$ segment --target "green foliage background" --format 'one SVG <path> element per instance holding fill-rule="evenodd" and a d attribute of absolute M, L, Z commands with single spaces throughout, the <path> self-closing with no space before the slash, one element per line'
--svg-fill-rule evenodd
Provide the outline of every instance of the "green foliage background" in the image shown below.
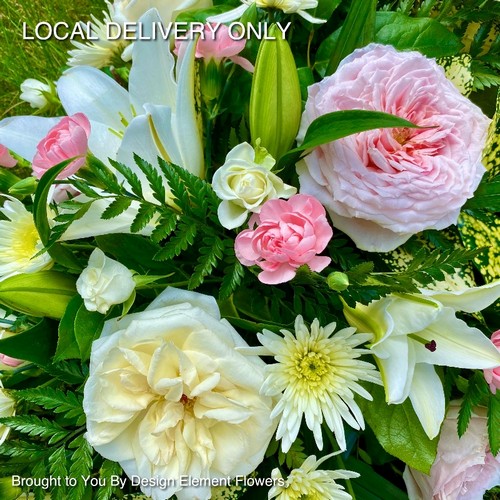
<path fill-rule="evenodd" d="M 90 20 L 90 13 L 102 18 L 101 12 L 105 6 L 104 0 L 53 0 L 28 2 L 24 0 L 0 0 L 0 119 L 6 116 L 25 114 L 31 114 L 32 110 L 29 105 L 19 100 L 19 86 L 27 78 L 36 78 L 42 80 L 46 78 L 53 80 L 58 78 L 67 58 L 66 51 L 71 48 L 71 43 L 57 40 L 40 41 L 23 40 L 22 22 L 26 22 L 32 30 L 38 22 L 45 21 L 52 23 L 66 21 L 72 26 L 74 22 L 81 20 L 85 22 Z"/>

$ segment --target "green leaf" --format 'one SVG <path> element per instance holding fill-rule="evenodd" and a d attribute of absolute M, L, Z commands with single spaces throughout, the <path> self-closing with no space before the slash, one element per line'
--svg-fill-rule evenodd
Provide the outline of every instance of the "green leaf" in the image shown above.
<path fill-rule="evenodd" d="M 83 425 L 85 422 L 85 416 L 83 410 L 83 400 L 82 396 L 70 391 L 66 393 L 59 389 L 55 389 L 50 387 L 37 387 L 37 388 L 17 390 L 12 392 L 13 397 L 17 400 L 29 401 L 55 413 L 63 413 L 66 419 L 74 419 L 76 425 Z"/>
<path fill-rule="evenodd" d="M 86 309 L 84 304 L 82 304 L 77 311 L 74 322 L 74 328 L 75 336 L 80 352 L 80 359 L 85 362 L 90 356 L 91 347 L 94 340 L 99 337 L 104 324 L 105 316 L 98 312 L 93 312 Z"/>
<path fill-rule="evenodd" d="M 53 243 L 49 248 L 50 233 L 51 231 L 47 213 L 48 205 L 48 197 L 50 188 L 56 178 L 65 167 L 69 164 L 71 160 L 67 160 L 49 169 L 42 177 L 39 182 L 36 190 L 34 199 L 33 216 L 35 225 L 44 246 L 46 247 L 49 254 L 55 261 L 65 266 L 66 268 L 81 271 L 82 267 L 79 261 L 73 254 L 58 243 Z"/>
<path fill-rule="evenodd" d="M 345 462 L 345 469 L 360 473 L 361 480 L 350 481 L 357 498 L 364 500 L 384 500 L 388 499 L 395 500 L 408 500 L 408 495 L 398 488 L 391 482 L 375 472 L 374 468 L 355 458 L 351 455 Z"/>
<path fill-rule="evenodd" d="M 148 181 L 153 192 L 153 195 L 160 204 L 164 204 L 166 200 L 165 179 L 160 175 L 159 171 L 148 162 L 142 159 L 134 153 L 134 159 L 137 165 L 145 175 Z"/>
<path fill-rule="evenodd" d="M 358 48 L 362 47 L 373 41 L 374 35 L 376 4 L 376 0 L 353 0 L 346 19 L 342 27 L 337 40 L 333 48 L 332 53 L 327 69 L 326 74 L 329 75 L 335 72 L 341 60 Z"/>
<path fill-rule="evenodd" d="M 140 235 L 124 234 L 113 234 L 109 235 L 96 236 L 97 246 L 105 253 L 111 255 L 117 260 L 129 268 L 137 271 L 142 270 L 145 272 L 153 272 L 157 274 L 164 274 L 165 270 L 165 264 L 153 261 L 153 258 L 160 248 L 158 245 L 154 244 L 146 238 Z M 147 268 L 144 264 L 147 263 Z"/>
<path fill-rule="evenodd" d="M 69 476 L 78 479 L 76 486 L 69 491 L 69 496 L 68 500 L 79 500 L 83 498 L 83 494 L 85 490 L 85 482 L 80 478 L 90 476 L 91 474 L 93 464 L 92 459 L 93 451 L 90 445 L 84 437 L 80 435 L 70 444 L 70 448 L 76 448 L 72 455 Z"/>
<path fill-rule="evenodd" d="M 110 164 L 119 172 L 120 172 L 129 184 L 133 192 L 137 197 L 142 198 L 143 196 L 142 189 L 142 185 L 138 177 L 135 172 L 134 172 L 127 166 L 114 160 L 110 159 Z"/>
<path fill-rule="evenodd" d="M 66 454 L 66 450 L 64 446 L 61 446 L 48 457 L 50 476 L 53 478 L 59 478 L 58 481 L 61 486 L 56 486 L 51 489 L 51 496 L 52 500 L 66 500 L 66 487 L 65 478 L 68 476 Z"/>
<path fill-rule="evenodd" d="M 463 209 L 486 209 L 493 212 L 500 211 L 500 179 L 495 180 L 481 182 L 474 194 L 474 197 L 469 199 L 464 206 Z"/>
<path fill-rule="evenodd" d="M 128 209 L 131 204 L 133 200 L 131 198 L 123 197 L 116 197 L 112 202 L 104 211 L 100 217 L 105 220 L 111 219 L 118 216 Z"/>
<path fill-rule="evenodd" d="M 224 269 L 224 275 L 221 287 L 219 293 L 219 298 L 222 300 L 226 299 L 233 294 L 239 285 L 244 274 L 244 268 L 234 255 L 233 251 L 233 255 L 227 258 L 228 265 Z"/>
<path fill-rule="evenodd" d="M 14 441 L 5 441 L 0 447 L 0 455 L 20 458 L 22 459 L 39 460 L 47 454 L 47 448 L 45 444 L 37 444 L 32 442 L 28 442 L 20 440 Z"/>
<path fill-rule="evenodd" d="M 204 246 L 200 247 L 200 256 L 198 259 L 198 263 L 195 267 L 194 272 L 189 280 L 188 287 L 189 290 L 193 290 L 203 283 L 204 278 L 211 273 L 213 269 L 217 266 L 218 261 L 223 258 L 223 251 L 224 247 L 221 239 L 216 236 L 208 237 L 203 239 Z"/>
<path fill-rule="evenodd" d="M 141 203 L 139 209 L 135 218 L 131 225 L 130 229 L 132 233 L 138 232 L 145 228 L 148 223 L 149 223 L 156 213 L 159 207 L 157 207 L 151 204 Z"/>
<path fill-rule="evenodd" d="M 179 217 L 176 213 L 170 212 L 163 212 L 155 227 L 150 237 L 154 243 L 159 243 L 163 240 L 167 238 L 175 229 L 178 223 Z"/>
<path fill-rule="evenodd" d="M 377 12 L 375 23 L 375 42 L 392 46 L 399 50 L 416 50 L 429 57 L 439 57 L 453 55 L 457 54 L 462 47 L 460 39 L 435 19 L 422 17 L 414 18 L 398 12 Z"/>
<path fill-rule="evenodd" d="M 47 419 L 48 418 L 41 418 L 35 415 L 18 415 L 20 416 L 6 417 L 0 417 L 0 423 L 9 427 L 21 433 L 27 434 L 30 436 L 38 436 L 44 439 L 48 439 L 48 444 L 52 444 L 66 437 L 70 432 L 69 430 L 65 429 L 55 422 Z"/>
<path fill-rule="evenodd" d="M 359 404 L 368 423 L 382 446 L 386 451 L 404 462 L 411 467 L 428 474 L 436 456 L 438 438 L 430 440 L 425 433 L 413 409 L 409 398 L 402 404 L 388 405 L 385 401 L 384 389 L 379 386 L 372 385 L 369 391 L 373 398 L 372 402 L 359 399 Z"/>
<path fill-rule="evenodd" d="M 122 469 L 118 463 L 105 459 L 99 472 L 100 476 L 104 483 L 104 486 L 100 486 L 96 494 L 96 500 L 106 500 L 110 499 L 114 490 L 118 488 L 113 486 L 112 487 L 111 476 L 119 476 L 123 473 Z"/>
<path fill-rule="evenodd" d="M 154 260 L 160 261 L 172 259 L 193 244 L 197 231 L 197 225 L 192 222 L 187 223 L 183 221 L 180 222 L 174 235 L 157 253 L 154 257 Z"/>
<path fill-rule="evenodd" d="M 46 319 L 42 319 L 38 324 L 16 335 L 0 340 L 0 352 L 9 356 L 43 365 L 47 364 L 50 360 L 56 348 L 56 334 L 54 324 Z"/>
<path fill-rule="evenodd" d="M 87 164 L 90 171 L 93 175 L 91 178 L 84 170 L 79 170 L 78 175 L 89 181 L 86 185 L 91 184 L 107 191 L 110 190 L 113 192 L 120 193 L 124 192 L 123 188 L 119 183 L 114 173 L 99 159 L 92 155 L 87 155 Z"/>
<path fill-rule="evenodd" d="M 75 335 L 75 318 L 79 308 L 83 305 L 83 300 L 79 295 L 75 295 L 70 301 L 62 318 L 59 324 L 57 348 L 54 358 L 55 361 L 60 361 L 65 359 L 74 358 L 80 359 L 80 352 Z"/>
<path fill-rule="evenodd" d="M 289 164 L 295 163 L 300 157 L 302 152 L 304 151 L 350 135 L 356 133 L 379 128 L 421 128 L 406 120 L 383 112 L 359 110 L 347 110 L 328 113 L 317 118 L 308 127 L 303 143 L 298 147 L 289 151 L 288 153 L 281 157 L 276 167 L 279 171 Z"/>
<path fill-rule="evenodd" d="M 489 390 L 484 378 L 483 373 L 476 371 L 473 376 L 469 380 L 468 385 L 461 404 L 457 421 L 457 431 L 460 438 L 466 431 L 470 421 L 474 407 L 479 405 L 480 402 L 489 394 Z"/>
<path fill-rule="evenodd" d="M 492 455 L 496 457 L 500 449 L 500 392 L 498 389 L 495 395 L 489 393 L 488 410 L 488 430 L 489 444 Z"/>

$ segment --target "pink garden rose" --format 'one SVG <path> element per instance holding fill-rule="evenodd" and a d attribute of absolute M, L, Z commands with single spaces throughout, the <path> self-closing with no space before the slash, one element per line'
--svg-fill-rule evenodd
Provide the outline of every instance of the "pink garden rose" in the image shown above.
<path fill-rule="evenodd" d="M 500 366 L 493 369 L 484 370 L 484 376 L 486 381 L 489 385 L 492 393 L 495 394 L 497 389 L 500 389 Z M 498 330 L 492 334 L 491 340 L 496 347 L 500 350 L 500 330 Z"/>
<path fill-rule="evenodd" d="M 235 253 L 240 262 L 246 266 L 257 265 L 263 270 L 258 277 L 261 282 L 267 284 L 276 284 L 288 281 L 294 277 L 299 266 L 306 264 L 314 271 L 321 272 L 332 260 L 328 257 L 316 255 L 324 250 L 332 236 L 333 232 L 326 218 L 326 214 L 322 205 L 313 197 L 301 194 L 292 196 L 289 200 L 273 199 L 263 204 L 260 213 L 253 215 L 249 221 L 249 229 L 242 231 L 235 239 Z"/>
<path fill-rule="evenodd" d="M 309 124 L 318 117 L 333 111 L 359 109 L 385 112 L 399 116 L 428 129 L 379 129 L 356 134 L 318 147 L 299 164 L 300 192 L 315 196 L 329 211 L 334 225 L 349 235 L 360 249 L 371 251 L 390 251 L 406 241 L 411 235 L 426 229 L 443 229 L 456 222 L 462 205 L 473 195 L 485 170 L 481 162 L 489 120 L 479 108 L 462 95 L 445 76 L 443 69 L 433 61 L 416 52 L 399 52 L 390 46 L 372 44 L 354 52 L 342 61 L 336 73 L 309 87 L 309 93 L 298 139 L 302 140 Z"/>
<path fill-rule="evenodd" d="M 13 167 L 17 164 L 17 160 L 14 159 L 11 155 L 8 149 L 4 146 L 0 144 L 0 167 L 12 168 Z"/>
<path fill-rule="evenodd" d="M 75 173 L 84 165 L 88 147 L 88 138 L 90 134 L 90 123 L 86 116 L 82 113 L 76 113 L 76 114 L 62 118 L 59 123 L 49 130 L 47 135 L 37 146 L 37 151 L 33 160 L 32 165 L 35 176 L 39 178 L 50 168 L 65 160 L 76 157 L 61 173 L 57 179 L 64 179 Z"/>
<path fill-rule="evenodd" d="M 450 406 L 442 427 L 435 461 L 431 468 L 430 476 L 406 466 L 403 476 L 410 500 L 476 500 L 481 499 L 486 491 L 500 484 L 500 454 L 495 458 L 488 449 L 487 420 L 485 409 L 477 408 L 473 414 L 468 429 L 460 439 L 457 433 L 457 419 L 461 402 L 453 401 Z"/>
<path fill-rule="evenodd" d="M 217 23 L 211 23 L 209 27 L 208 23 L 204 29 L 204 36 L 199 38 L 196 48 L 196 57 L 201 58 L 207 61 L 211 60 L 220 61 L 224 59 L 229 59 L 233 62 L 239 65 L 249 72 L 253 72 L 254 68 L 250 61 L 238 55 L 245 47 L 246 43 L 246 39 L 236 40 L 231 38 L 228 27 L 222 24 L 217 27 Z M 175 53 L 177 54 L 180 48 L 181 40 L 176 40 L 175 45 Z"/>

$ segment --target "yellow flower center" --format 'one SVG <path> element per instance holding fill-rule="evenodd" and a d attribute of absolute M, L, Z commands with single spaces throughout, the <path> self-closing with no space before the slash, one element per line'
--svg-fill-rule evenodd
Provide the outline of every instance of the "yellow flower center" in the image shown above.
<path fill-rule="evenodd" d="M 325 354 L 312 351 L 304 353 L 297 353 L 294 361 L 295 373 L 298 379 L 302 379 L 313 385 L 318 385 L 323 379 L 324 375 L 328 373 L 331 366 L 330 364 L 330 360 Z"/>

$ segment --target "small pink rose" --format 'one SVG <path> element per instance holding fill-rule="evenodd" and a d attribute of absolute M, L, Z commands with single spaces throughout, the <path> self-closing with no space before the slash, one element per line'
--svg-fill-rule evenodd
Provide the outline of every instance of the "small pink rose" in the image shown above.
<path fill-rule="evenodd" d="M 212 59 L 216 61 L 220 61 L 224 59 L 228 59 L 241 66 L 249 72 L 253 72 L 255 67 L 246 59 L 237 55 L 245 48 L 246 40 L 236 40 L 231 37 L 229 29 L 226 25 L 218 25 L 214 23 L 209 24 L 205 25 L 204 32 L 197 42 L 196 51 L 196 57 L 208 61 Z M 177 54 L 180 49 L 181 40 L 176 40 L 175 45 L 175 53 Z"/>
<path fill-rule="evenodd" d="M 4 146 L 0 144 L 0 166 L 3 167 L 10 168 L 14 167 L 17 163 L 17 159 L 16 161 L 11 155 L 8 149 Z"/>
<path fill-rule="evenodd" d="M 484 376 L 486 381 L 489 385 L 492 393 L 495 394 L 497 389 L 500 389 L 500 365 L 497 368 L 484 370 Z M 500 330 L 498 330 L 492 334 L 491 341 L 497 348 L 500 352 Z"/>
<path fill-rule="evenodd" d="M 290 280 L 295 276 L 297 268 L 306 263 L 312 271 L 321 272 L 331 261 L 330 257 L 316 256 L 325 249 L 332 236 L 333 232 L 327 220 L 325 210 L 321 204 L 312 196 L 298 194 L 288 200 L 272 199 L 263 204 L 259 214 L 255 214 L 250 218 L 249 225 L 251 229 L 243 230 L 235 239 L 235 253 L 240 262 L 246 266 L 257 265 L 263 270 L 258 277 L 261 282 L 267 284 L 279 284 Z"/>
<path fill-rule="evenodd" d="M 52 167 L 65 160 L 75 157 L 75 159 L 59 174 L 58 179 L 64 179 L 75 173 L 84 165 L 88 147 L 88 139 L 90 132 L 90 123 L 86 116 L 82 113 L 78 113 L 74 115 L 62 118 L 61 121 L 50 130 L 45 138 L 38 144 L 36 153 L 32 163 L 33 170 L 37 178 L 41 178 L 44 173 Z"/>

